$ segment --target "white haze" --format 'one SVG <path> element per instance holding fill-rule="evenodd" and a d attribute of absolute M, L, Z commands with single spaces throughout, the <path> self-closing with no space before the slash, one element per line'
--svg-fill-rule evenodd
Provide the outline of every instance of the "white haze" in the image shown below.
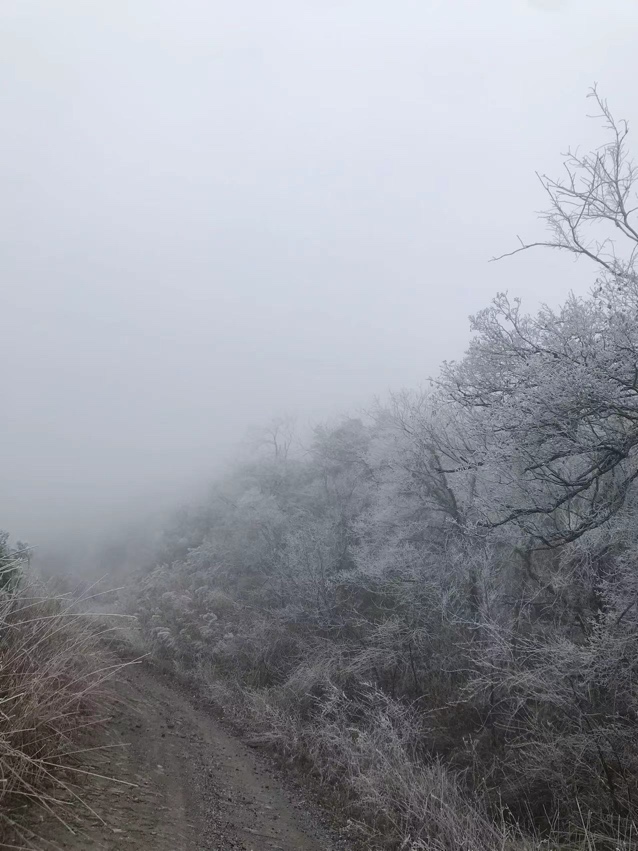
<path fill-rule="evenodd" d="M 498 289 L 522 296 L 529 307 L 588 288 L 593 270 L 541 252 L 490 265 L 489 257 L 514 246 L 516 232 L 533 238 L 541 232 L 533 212 L 544 204 L 534 170 L 558 172 L 560 152 L 570 144 L 599 142 L 599 130 L 585 118 L 587 88 L 596 80 L 618 115 L 636 117 L 638 6 L 633 0 L 396 0 L 235 0 L 129 0 L 4 0 L 0 13 L 2 84 L 0 279 L 2 394 L 0 481 L 0 527 L 39 543 L 75 537 L 181 496 L 212 473 L 247 429 L 286 411 L 307 422 L 356 408 L 389 389 L 422 384 L 443 359 L 460 356 L 468 339 L 467 315 L 485 306 Z"/>

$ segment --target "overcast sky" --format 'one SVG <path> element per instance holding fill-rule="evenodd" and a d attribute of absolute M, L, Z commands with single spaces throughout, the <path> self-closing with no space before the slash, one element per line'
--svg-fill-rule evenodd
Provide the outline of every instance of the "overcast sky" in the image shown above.
<path fill-rule="evenodd" d="M 2 0 L 0 7 L 0 173 L 0 277 L 2 412 L 0 419 L 0 527 L 38 542 L 116 519 L 131 506 L 165 498 L 211 470 L 246 429 L 287 410 L 306 422 L 361 407 L 375 394 L 423 383 L 444 358 L 460 357 L 468 340 L 468 316 L 505 288 L 531 307 L 589 289 L 594 271 L 555 255 L 529 254 L 493 265 L 487 259 L 513 246 L 517 232 L 531 238 L 541 233 L 534 214 L 544 203 L 534 170 L 558 172 L 565 147 L 603 139 L 587 116 L 586 90 L 596 80 L 618 115 L 636 119 L 638 4 L 633 0 L 237 0 Z"/>

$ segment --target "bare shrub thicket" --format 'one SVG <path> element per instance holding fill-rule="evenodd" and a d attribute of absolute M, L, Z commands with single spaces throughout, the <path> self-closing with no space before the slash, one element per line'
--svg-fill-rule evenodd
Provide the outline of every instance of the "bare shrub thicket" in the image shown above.
<path fill-rule="evenodd" d="M 156 565 L 141 578 L 136 606 L 145 634 L 162 657 L 203 677 L 232 684 L 234 698 L 254 732 L 339 792 L 366 843 L 405 849 L 633 848 L 638 800 L 638 526 L 638 282 L 634 269 L 634 168 L 627 156 L 625 127 L 614 122 L 605 102 L 595 95 L 612 140 L 592 155 L 568 154 L 566 181 L 542 180 L 551 200 L 549 245 L 596 261 L 601 273 L 592 294 L 531 316 L 503 294 L 473 319 L 474 336 L 464 360 L 446 365 L 432 393 L 403 393 L 365 416 L 318 428 L 309 448 L 261 452 L 216 486 L 207 505 L 182 513 L 166 533 Z M 628 241 L 627 252 L 613 242 L 614 234 Z"/>

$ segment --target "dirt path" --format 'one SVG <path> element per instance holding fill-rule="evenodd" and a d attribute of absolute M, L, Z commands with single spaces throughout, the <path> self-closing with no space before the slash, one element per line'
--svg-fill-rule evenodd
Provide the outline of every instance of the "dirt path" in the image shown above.
<path fill-rule="evenodd" d="M 43 822 L 37 833 L 47 838 L 34 848 L 109 851 L 124 849 L 144 851 L 321 851 L 343 847 L 309 814 L 303 800 L 285 788 L 267 762 L 238 739 L 228 734 L 208 712 L 198 708 L 175 686 L 142 664 L 126 668 L 117 687 L 122 704 L 109 728 L 109 750 L 100 753 L 93 770 L 132 785 L 92 778 L 82 791 L 82 797 L 104 821 L 95 816 L 82 816 L 75 836 L 61 825 Z"/>

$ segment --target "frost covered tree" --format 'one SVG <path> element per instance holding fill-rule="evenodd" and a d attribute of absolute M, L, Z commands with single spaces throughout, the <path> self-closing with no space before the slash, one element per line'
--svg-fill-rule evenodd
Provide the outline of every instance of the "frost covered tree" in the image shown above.
<path fill-rule="evenodd" d="M 612 139 L 597 151 L 583 156 L 569 152 L 565 160 L 566 179 L 540 178 L 552 204 L 542 215 L 551 230 L 547 241 L 521 245 L 517 252 L 541 245 L 592 259 L 600 269 L 595 288 L 588 297 L 571 296 L 559 310 L 544 306 L 534 317 L 522 312 L 520 301 L 500 293 L 490 307 L 472 317 L 473 340 L 463 361 L 443 365 L 440 401 L 455 404 L 463 413 L 466 442 L 462 449 L 455 447 L 446 471 L 479 470 L 485 496 L 483 522 L 490 527 L 514 522 L 527 534 L 549 547 L 564 543 L 607 521 L 619 509 L 638 473 L 638 280 L 635 263 L 638 249 L 636 169 L 626 150 L 627 124 L 614 119 L 608 106 L 595 89 L 591 92 Z"/>
<path fill-rule="evenodd" d="M 591 117 L 602 122 L 609 140 L 593 151 L 583 154 L 576 150 L 568 150 L 564 157 L 563 176 L 556 179 L 543 175 L 537 175 L 549 200 L 549 207 L 540 214 L 549 231 L 549 239 L 528 243 L 519 238 L 520 247 L 495 260 L 537 247 L 551 248 L 570 253 L 577 258 L 585 257 L 597 264 L 602 281 L 617 283 L 634 280 L 636 276 L 635 262 L 638 249 L 638 196 L 637 187 L 638 171 L 628 150 L 627 143 L 629 128 L 627 121 L 614 118 L 607 102 L 594 86 L 587 97 L 596 105 L 597 113 Z"/>
<path fill-rule="evenodd" d="M 472 319 L 473 338 L 462 361 L 445 364 L 434 392 L 400 393 L 368 414 L 317 428 L 304 452 L 296 450 L 286 420 L 261 431 L 254 452 L 212 488 L 207 502 L 177 517 L 158 554 L 158 564 L 141 582 L 137 602 L 141 625 L 156 649 L 177 664 L 235 680 L 236 692 L 286 753 L 302 753 L 322 776 L 345 785 L 354 801 L 384 799 L 387 777 L 394 796 L 382 828 L 401 823 L 400 844 L 431 828 L 423 806 L 411 806 L 410 792 L 439 760 L 463 780 L 505 824 L 559 832 L 567 847 L 625 847 L 615 837 L 633 834 L 638 796 L 637 698 L 638 662 L 638 529 L 638 279 L 633 262 L 638 236 L 633 224 L 635 173 L 626 149 L 627 126 L 614 120 L 604 100 L 592 93 L 611 134 L 610 142 L 590 155 L 567 154 L 565 179 L 541 178 L 550 199 L 548 246 L 595 262 L 598 273 L 592 292 L 530 315 L 504 293 Z M 602 840 L 580 844 L 582 820 Z M 476 847 L 470 838 L 440 847 Z M 483 847 L 509 847 L 506 841 L 491 842 Z"/>
<path fill-rule="evenodd" d="M 522 313 L 519 301 L 510 301 L 504 293 L 496 298 L 491 307 L 473 317 L 472 327 L 476 334 L 463 361 L 444 365 L 441 380 L 441 399 L 458 405 L 465 413 L 464 427 L 469 451 L 456 451 L 451 472 L 472 469 L 479 471 L 484 493 L 483 523 L 494 526 L 515 522 L 527 533 L 551 546 L 571 540 L 609 519 L 621 506 L 638 471 L 638 283 L 626 280 L 622 285 L 606 282 L 601 290 L 586 298 L 571 296 L 561 309 L 543 308 L 535 317 Z"/>

